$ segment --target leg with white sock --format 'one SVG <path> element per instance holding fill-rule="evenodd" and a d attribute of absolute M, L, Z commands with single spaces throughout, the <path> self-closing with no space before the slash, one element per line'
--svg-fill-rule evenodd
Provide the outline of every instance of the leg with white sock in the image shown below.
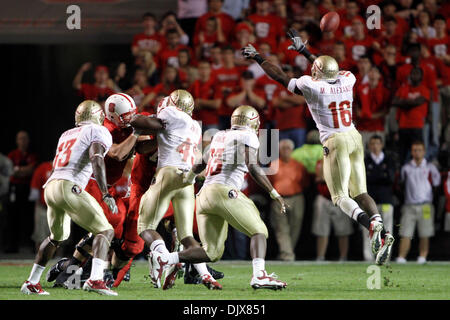
<path fill-rule="evenodd" d="M 38 283 L 47 263 L 54 255 L 59 245 L 59 241 L 51 240 L 48 236 L 41 244 L 38 252 L 36 256 L 34 264 L 32 270 L 28 279 L 33 285 Z"/>

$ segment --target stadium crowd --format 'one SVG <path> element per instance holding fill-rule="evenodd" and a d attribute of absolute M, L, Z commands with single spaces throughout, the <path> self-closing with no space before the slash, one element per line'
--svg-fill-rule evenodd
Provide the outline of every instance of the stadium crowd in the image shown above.
<path fill-rule="evenodd" d="M 243 58 L 241 48 L 251 42 L 265 58 L 279 65 L 291 78 L 311 73 L 309 62 L 303 55 L 287 49 L 291 41 L 284 35 L 289 28 L 297 29 L 311 53 L 335 56 L 341 69 L 353 71 L 357 79 L 354 92 L 353 119 L 366 147 L 366 166 L 368 191 L 377 203 L 386 225 L 399 238 L 397 262 L 405 262 L 417 224 L 419 241 L 418 263 L 425 263 L 429 250 L 429 239 L 438 230 L 450 233 L 450 2 L 435 0 L 415 1 L 311 0 L 178 0 L 178 13 L 168 12 L 159 18 L 149 12 L 142 15 L 142 32 L 131 38 L 130 55 L 134 63 L 120 62 L 110 66 L 84 63 L 75 74 L 72 85 L 81 100 L 90 99 L 102 103 L 114 92 L 124 92 L 133 97 L 140 112 L 154 113 L 159 101 L 177 88 L 187 89 L 195 99 L 194 119 L 201 121 L 203 131 L 229 128 L 231 114 L 236 107 L 245 104 L 255 107 L 261 115 L 261 129 L 279 129 L 279 158 L 269 165 L 279 168 L 276 174 L 270 176 L 271 182 L 291 207 L 285 217 L 276 216 L 277 207 L 249 178 L 246 191 L 258 206 L 273 232 L 278 248 L 278 259 L 288 261 L 303 258 L 295 254 L 295 246 L 314 245 L 299 243 L 300 232 L 310 232 L 317 237 L 316 260 L 324 260 L 331 228 L 338 238 L 340 259 L 347 260 L 350 235 L 356 231 L 353 222 L 332 204 L 322 173 L 322 151 L 317 130 L 302 96 L 292 94 L 264 73 L 258 64 Z M 47 236 L 45 204 L 41 189 L 51 171 L 51 162 L 38 163 L 38 155 L 29 150 L 28 132 L 20 131 L 17 135 L 17 149 L 0 158 L 2 210 L 6 212 L 3 243 L 6 252 L 17 252 L 21 240 L 31 238 L 37 245 Z M 226 258 L 248 259 L 247 238 L 235 230 L 228 236 Z M 340 26 L 336 32 L 320 32 L 319 19 L 330 10 L 340 14 Z M 369 4 L 377 4 L 381 10 L 381 29 L 368 29 L 366 23 L 366 9 Z M 373 260 L 366 235 L 363 255 L 366 260 Z M 304 214 L 313 216 L 311 226 L 302 226 Z M 89 82 L 86 76 L 93 68 L 94 82 Z"/>

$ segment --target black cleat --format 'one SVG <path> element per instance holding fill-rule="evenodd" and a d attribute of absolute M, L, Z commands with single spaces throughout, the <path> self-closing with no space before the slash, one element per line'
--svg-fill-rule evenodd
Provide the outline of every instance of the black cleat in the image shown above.
<path fill-rule="evenodd" d="M 110 290 L 113 286 L 115 281 L 114 275 L 113 277 L 113 272 L 110 270 L 105 270 L 104 273 L 103 281 L 105 282 L 106 287 L 110 288 Z"/>
<path fill-rule="evenodd" d="M 185 263 L 184 283 L 187 284 L 200 284 L 202 283 L 202 279 L 193 265 L 193 264 L 189 263 Z M 207 264 L 207 269 L 215 280 L 224 278 L 224 273 L 219 271 L 215 270 L 208 265 Z"/>
<path fill-rule="evenodd" d="M 129 282 L 131 277 L 130 271 L 131 267 L 126 273 L 123 279 L 123 281 L 125 281 Z"/>
<path fill-rule="evenodd" d="M 51 267 L 47 273 L 46 278 L 46 279 L 48 282 L 52 282 L 56 280 L 60 273 L 64 271 L 63 265 L 67 260 L 68 262 L 69 258 L 61 258 L 56 264 Z"/>

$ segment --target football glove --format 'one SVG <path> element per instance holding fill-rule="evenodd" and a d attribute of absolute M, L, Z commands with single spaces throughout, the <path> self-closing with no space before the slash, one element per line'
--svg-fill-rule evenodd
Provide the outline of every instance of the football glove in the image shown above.
<path fill-rule="evenodd" d="M 247 46 L 241 49 L 241 51 L 244 57 L 248 59 L 253 59 L 256 55 L 260 55 L 259 54 L 255 48 L 250 44 L 247 45 Z"/>
<path fill-rule="evenodd" d="M 303 42 L 299 34 L 296 29 L 291 28 L 288 32 L 287 30 L 287 36 L 292 40 L 293 44 L 288 47 L 288 50 L 294 50 L 300 53 L 306 48 L 307 41 L 305 42 Z"/>
<path fill-rule="evenodd" d="M 103 200 L 107 205 L 113 214 L 117 214 L 118 212 L 118 208 L 113 197 L 109 194 L 107 194 L 103 196 Z"/>

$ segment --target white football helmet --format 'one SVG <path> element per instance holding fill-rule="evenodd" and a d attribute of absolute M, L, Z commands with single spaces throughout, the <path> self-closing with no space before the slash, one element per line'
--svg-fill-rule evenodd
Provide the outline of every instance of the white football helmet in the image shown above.
<path fill-rule="evenodd" d="M 132 117 L 136 112 L 136 106 L 133 98 L 128 95 L 124 93 L 118 93 L 112 95 L 108 97 L 105 103 L 105 110 L 106 118 L 112 122 L 119 127 L 126 127 L 130 126 L 130 122 Z"/>

